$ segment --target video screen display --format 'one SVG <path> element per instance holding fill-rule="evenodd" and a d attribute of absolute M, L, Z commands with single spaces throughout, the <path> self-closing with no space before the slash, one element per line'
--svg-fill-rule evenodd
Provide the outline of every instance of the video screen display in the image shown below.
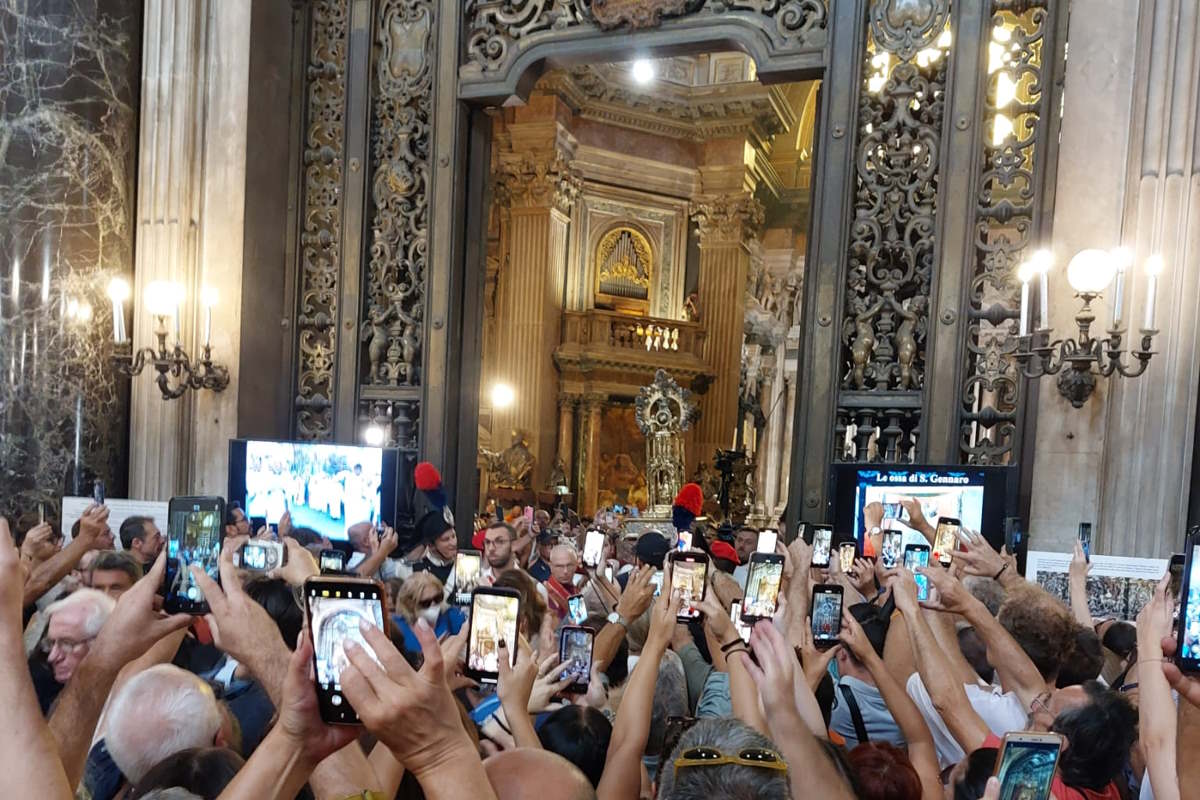
<path fill-rule="evenodd" d="M 259 441 L 247 441 L 246 445 L 244 481 L 246 515 L 265 517 L 268 524 L 277 523 L 285 512 L 290 512 L 293 527 L 307 527 L 330 539 L 345 539 L 347 527 L 367 521 L 375 526 L 381 519 L 381 487 L 383 480 L 383 449 L 356 446 Z"/>
<path fill-rule="evenodd" d="M 811 621 L 814 638 L 828 640 L 836 639 L 840 632 L 842 609 L 842 594 L 833 592 L 819 592 L 814 595 Z"/>
<path fill-rule="evenodd" d="M 747 616 L 766 618 L 772 617 L 776 610 L 783 571 L 783 562 L 752 561 L 746 583 L 743 613 Z"/>
<path fill-rule="evenodd" d="M 479 672 L 498 673 L 499 665 L 499 643 L 504 640 L 511 658 L 515 658 L 518 627 L 519 597 L 476 592 L 473 596 L 468 647 L 468 668 Z"/>
<path fill-rule="evenodd" d="M 167 596 L 195 603 L 204 601 L 203 592 L 190 571 L 191 564 L 199 565 L 204 572 L 215 581 L 219 580 L 219 559 L 221 546 L 222 516 L 220 510 L 210 509 L 193 510 L 172 510 L 169 521 L 167 543 L 168 553 Z"/>
<path fill-rule="evenodd" d="M 343 644 L 348 640 L 355 642 L 377 661 L 376 655 L 361 633 L 360 622 L 366 620 L 383 630 L 383 613 L 381 600 L 372 590 L 356 589 L 309 589 L 308 605 L 314 641 L 317 683 L 325 690 L 341 691 L 340 674 L 349 662 Z"/>
<path fill-rule="evenodd" d="M 1180 634 L 1182 639 L 1179 656 L 1186 659 L 1200 659 L 1200 544 L 1194 545 L 1190 563 L 1190 573 L 1188 580 L 1187 597 L 1181 599 L 1184 611 Z"/>
<path fill-rule="evenodd" d="M 1049 796 L 1059 750 L 1057 743 L 1022 742 L 1018 743 L 1009 741 L 1003 750 L 997 776 L 1001 784 L 1000 800 L 1046 800 Z"/>
<path fill-rule="evenodd" d="M 565 668 L 561 671 L 560 679 L 570 678 L 573 684 L 585 684 L 589 681 L 592 657 L 592 645 L 593 637 L 591 631 L 579 628 L 564 630 L 560 650 L 560 662 Z"/>
<path fill-rule="evenodd" d="M 681 599 L 678 616 L 696 618 L 700 617 L 702 612 L 693 604 L 704 598 L 706 589 L 707 561 L 701 560 L 691 561 L 681 559 L 672 561 L 672 590 L 680 593 Z"/>
<path fill-rule="evenodd" d="M 881 468 L 846 464 L 835 467 L 837 531 L 841 534 L 852 534 L 860 541 L 869 526 L 864 510 L 876 502 L 882 511 L 879 525 L 884 531 L 899 530 L 903 537 L 901 546 L 928 542 L 913 526 L 903 503 L 911 500 L 919 503 L 921 513 L 931 526 L 936 527 L 941 518 L 958 518 L 964 529 L 981 532 L 997 549 L 1003 541 L 1003 528 L 1009 479 L 1016 475 L 1009 467 L 956 467 L 922 466 Z"/>

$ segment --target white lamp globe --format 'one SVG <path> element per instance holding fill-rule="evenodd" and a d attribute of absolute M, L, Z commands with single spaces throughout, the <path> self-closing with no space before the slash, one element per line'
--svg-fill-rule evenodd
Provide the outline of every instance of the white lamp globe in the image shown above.
<path fill-rule="evenodd" d="M 1114 278 L 1117 271 L 1117 265 L 1109 252 L 1097 249 L 1085 249 L 1074 256 L 1068 265 L 1067 274 L 1068 281 L 1075 291 L 1082 294 L 1099 294 L 1107 288 Z"/>

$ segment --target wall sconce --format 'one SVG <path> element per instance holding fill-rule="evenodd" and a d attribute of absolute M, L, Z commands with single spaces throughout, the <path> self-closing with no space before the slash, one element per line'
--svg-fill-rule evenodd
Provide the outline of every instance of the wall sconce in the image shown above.
<path fill-rule="evenodd" d="M 1075 319 L 1079 334 L 1075 339 L 1053 340 L 1048 318 L 1048 274 L 1052 259 L 1042 250 L 1017 271 L 1021 284 L 1020 332 L 1015 357 L 1023 375 L 1030 380 L 1057 374 L 1058 392 L 1076 408 L 1082 408 L 1095 389 L 1097 376 L 1107 377 L 1115 373 L 1134 379 L 1144 373 L 1154 352 L 1151 347 L 1154 334 L 1155 299 L 1158 276 L 1163 272 L 1163 259 L 1156 255 L 1146 260 L 1147 290 L 1145 313 L 1140 331 L 1140 348 L 1128 351 L 1137 363 L 1126 367 L 1123 349 L 1126 271 L 1133 263 L 1132 253 L 1125 249 L 1109 252 L 1089 248 L 1076 254 L 1068 266 L 1067 279 L 1083 304 Z M 1098 298 L 1116 278 L 1112 320 L 1105 339 L 1093 339 L 1089 332 L 1095 316 L 1090 303 Z M 1039 276 L 1040 328 L 1030 333 L 1030 284 L 1035 276 Z"/>
<path fill-rule="evenodd" d="M 132 343 L 126 335 L 124 303 L 132 296 L 128 282 L 114 277 L 107 290 L 113 306 L 113 353 L 111 358 L 115 368 L 121 374 L 132 377 L 140 374 L 149 362 L 157 372 L 156 382 L 164 400 L 180 398 L 188 389 L 208 389 L 219 393 L 230 384 L 226 366 L 214 364 L 211 358 L 212 308 L 218 302 L 216 289 L 206 288 L 201 291 L 201 301 L 205 308 L 203 357 L 194 364 L 181 345 L 180 324 L 180 310 L 184 297 L 183 287 L 177 283 L 162 281 L 152 282 L 145 287 L 144 297 L 147 307 L 156 319 L 157 348 L 147 347 L 134 352 Z M 173 319 L 174 345 L 169 350 L 167 318 Z"/>

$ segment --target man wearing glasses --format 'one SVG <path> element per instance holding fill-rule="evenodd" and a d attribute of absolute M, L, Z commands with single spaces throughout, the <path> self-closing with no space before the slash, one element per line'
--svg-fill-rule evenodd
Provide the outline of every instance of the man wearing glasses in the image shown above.
<path fill-rule="evenodd" d="M 88 653 L 91 645 L 115 607 L 115 600 L 98 590 L 83 588 L 50 605 L 46 610 L 49 621 L 46 635 L 39 647 L 46 661 L 41 670 L 36 662 L 32 670 L 39 700 L 43 713 L 47 713 L 53 702 Z"/>

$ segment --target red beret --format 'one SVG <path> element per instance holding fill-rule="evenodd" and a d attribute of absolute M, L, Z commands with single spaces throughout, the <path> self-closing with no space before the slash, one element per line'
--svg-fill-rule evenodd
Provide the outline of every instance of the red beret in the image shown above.
<path fill-rule="evenodd" d="M 716 540 L 710 546 L 710 553 L 713 558 L 721 558 L 740 566 L 741 563 L 737 553 L 733 546 L 721 540 Z"/>

